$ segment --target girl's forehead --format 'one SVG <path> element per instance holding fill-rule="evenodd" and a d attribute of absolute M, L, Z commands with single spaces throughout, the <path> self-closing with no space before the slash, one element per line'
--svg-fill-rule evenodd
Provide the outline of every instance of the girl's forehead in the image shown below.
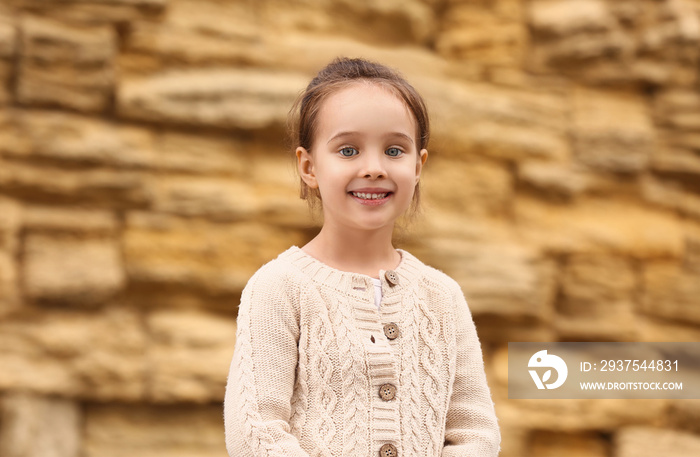
<path fill-rule="evenodd" d="M 333 127 L 328 124 L 334 124 L 346 122 L 355 123 L 366 123 L 371 120 L 403 123 L 407 123 L 411 130 L 415 130 L 417 123 L 415 117 L 405 101 L 389 85 L 367 81 L 358 81 L 349 84 L 328 95 L 321 105 L 318 119 L 319 127 Z"/>

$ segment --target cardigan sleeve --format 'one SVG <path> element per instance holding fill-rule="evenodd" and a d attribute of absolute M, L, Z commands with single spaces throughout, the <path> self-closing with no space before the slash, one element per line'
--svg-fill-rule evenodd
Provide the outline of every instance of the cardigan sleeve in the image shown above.
<path fill-rule="evenodd" d="M 308 457 L 296 438 L 290 433 L 291 399 L 293 392 L 298 355 L 297 346 L 299 336 L 298 313 L 298 285 L 288 279 L 288 275 L 269 264 L 254 275 L 244 289 L 239 307 L 235 348 L 229 373 L 224 402 L 224 415 L 226 446 L 230 457 Z"/>
<path fill-rule="evenodd" d="M 500 433 L 494 408 L 486 378 L 480 344 L 472 317 L 461 289 L 455 292 L 456 308 L 456 364 L 453 388 L 446 419 L 445 440 L 442 457 L 496 457 L 500 450 Z"/>

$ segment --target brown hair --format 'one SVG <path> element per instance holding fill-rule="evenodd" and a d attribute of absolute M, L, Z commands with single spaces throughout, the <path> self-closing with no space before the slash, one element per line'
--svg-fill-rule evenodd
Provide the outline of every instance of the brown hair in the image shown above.
<path fill-rule="evenodd" d="M 302 146 L 310 152 L 316 130 L 318 114 L 323 102 L 328 96 L 352 83 L 364 81 L 379 84 L 389 90 L 405 103 L 416 119 L 417 152 L 427 147 L 429 139 L 429 119 L 425 102 L 415 89 L 396 71 L 381 64 L 358 58 L 349 58 L 341 57 L 336 59 L 321 70 L 297 99 L 290 112 L 289 121 L 292 150 Z M 306 200 L 312 210 L 321 200 L 318 189 L 311 189 L 300 177 L 300 197 Z M 414 216 L 419 207 L 420 191 L 418 182 L 415 189 L 413 199 L 409 213 Z"/>

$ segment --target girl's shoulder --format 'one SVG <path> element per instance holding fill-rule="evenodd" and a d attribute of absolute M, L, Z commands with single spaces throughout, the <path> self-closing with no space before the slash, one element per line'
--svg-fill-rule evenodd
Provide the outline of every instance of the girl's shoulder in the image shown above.
<path fill-rule="evenodd" d="M 249 292 L 253 290 L 285 290 L 287 291 L 302 288 L 308 281 L 308 276 L 303 273 L 294 262 L 294 254 L 298 248 L 293 246 L 280 254 L 275 258 L 262 265 L 251 277 L 248 281 L 244 289 L 243 293 Z"/>
<path fill-rule="evenodd" d="M 415 274 L 425 286 L 435 290 L 442 291 L 447 294 L 453 295 L 457 293 L 462 293 L 461 288 L 457 281 L 441 270 L 433 266 L 426 264 L 407 251 L 400 250 L 405 259 L 406 267 L 415 270 Z"/>

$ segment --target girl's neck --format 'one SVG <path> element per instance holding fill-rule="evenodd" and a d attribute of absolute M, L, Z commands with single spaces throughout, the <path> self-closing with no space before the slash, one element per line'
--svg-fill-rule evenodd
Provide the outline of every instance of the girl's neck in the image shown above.
<path fill-rule="evenodd" d="M 392 227 L 370 232 L 346 230 L 335 230 L 324 225 L 319 234 L 302 248 L 303 251 L 327 265 L 339 270 L 363 274 L 373 277 L 378 277 L 380 269 L 388 270 L 396 268 L 400 262 L 401 256 L 392 245 Z"/>

